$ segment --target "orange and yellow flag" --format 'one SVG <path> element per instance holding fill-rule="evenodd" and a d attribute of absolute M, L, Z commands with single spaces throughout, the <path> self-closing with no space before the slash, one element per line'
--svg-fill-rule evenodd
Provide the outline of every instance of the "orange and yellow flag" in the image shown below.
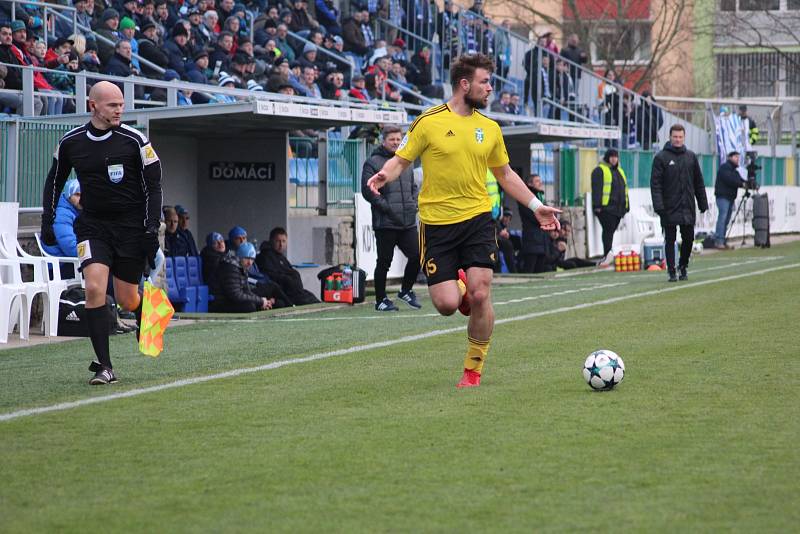
<path fill-rule="evenodd" d="M 145 280 L 142 301 L 142 311 L 139 340 L 139 351 L 146 355 L 156 357 L 163 351 L 163 335 L 174 313 L 174 309 L 168 299 L 164 290 L 154 286 L 149 282 Z"/>

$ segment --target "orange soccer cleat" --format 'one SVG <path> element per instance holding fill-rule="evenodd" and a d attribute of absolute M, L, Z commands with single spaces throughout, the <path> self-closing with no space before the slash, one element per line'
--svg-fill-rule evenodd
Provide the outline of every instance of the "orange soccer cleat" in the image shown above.
<path fill-rule="evenodd" d="M 468 369 L 464 369 L 464 372 L 461 381 L 457 384 L 456 388 L 476 387 L 480 385 L 481 374 L 473 370 Z"/>

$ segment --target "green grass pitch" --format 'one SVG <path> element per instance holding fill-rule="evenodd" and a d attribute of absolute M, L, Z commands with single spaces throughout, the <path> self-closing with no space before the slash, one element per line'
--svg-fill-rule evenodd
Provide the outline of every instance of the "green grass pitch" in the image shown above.
<path fill-rule="evenodd" d="M 260 314 L 251 320 L 211 321 L 169 330 L 163 355 L 155 360 L 137 354 L 133 335 L 112 337 L 112 352 L 121 382 L 111 387 L 89 388 L 90 343 L 84 340 L 0 352 L 0 415 L 93 398 L 310 356 L 318 359 L 0 421 L 0 532 L 376 532 L 703 531 L 790 532 L 800 523 L 800 416 L 800 242 L 762 250 L 745 250 L 700 256 L 692 263 L 689 282 L 667 285 L 665 273 L 590 272 L 572 276 L 518 278 L 493 286 L 498 323 L 480 389 L 457 391 L 465 345 L 465 317 L 437 317 L 422 289 L 423 310 L 379 315 L 369 305 L 291 316 Z M 593 393 L 580 376 L 585 355 L 599 348 L 613 349 L 626 360 L 627 375 L 613 392 Z M 406 338 L 383 346 L 369 344 Z"/>

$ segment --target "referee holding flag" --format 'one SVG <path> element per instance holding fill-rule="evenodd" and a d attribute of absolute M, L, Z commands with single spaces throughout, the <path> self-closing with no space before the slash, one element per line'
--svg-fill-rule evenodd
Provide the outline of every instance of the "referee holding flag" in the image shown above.
<path fill-rule="evenodd" d="M 70 173 L 74 169 L 81 186 L 83 210 L 74 223 L 78 243 L 77 250 L 86 284 L 86 320 L 96 359 L 89 367 L 94 374 L 89 383 L 93 385 L 103 385 L 118 381 L 112 367 L 109 347 L 109 313 L 105 302 L 109 276 L 113 276 L 114 291 L 117 303 L 123 308 L 134 312 L 139 326 L 141 322 L 142 299 L 137 288 L 147 263 L 153 269 L 159 245 L 158 238 L 162 200 L 161 166 L 158 156 L 146 137 L 135 129 L 121 123 L 124 102 L 122 92 L 110 82 L 102 81 L 93 86 L 89 94 L 90 122 L 70 131 L 62 137 L 54 154 L 53 162 L 44 186 L 41 236 L 47 245 L 55 244 L 53 224 L 57 199 Z"/>

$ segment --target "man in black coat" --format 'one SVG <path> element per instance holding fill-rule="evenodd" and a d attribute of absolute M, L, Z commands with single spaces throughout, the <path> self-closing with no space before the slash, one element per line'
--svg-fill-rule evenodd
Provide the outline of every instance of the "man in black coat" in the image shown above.
<path fill-rule="evenodd" d="M 396 126 L 388 125 L 382 131 L 383 143 L 375 149 L 363 166 L 361 180 L 361 189 L 363 197 L 371 204 L 372 224 L 377 243 L 377 260 L 374 276 L 376 299 L 375 311 L 397 311 L 398 309 L 386 294 L 386 278 L 392 262 L 395 245 L 408 258 L 400 291 L 397 296 L 415 309 L 421 308 L 412 289 L 420 268 L 420 253 L 416 219 L 418 188 L 414 180 L 413 169 L 409 166 L 398 179 L 383 186 L 380 190 L 380 195 L 375 195 L 366 184 L 369 178 L 382 168 L 385 162 L 393 157 L 402 140 L 402 129 Z"/>
<path fill-rule="evenodd" d="M 220 260 L 215 277 L 213 278 L 211 290 L 215 298 L 210 304 L 210 311 L 228 313 L 247 313 L 262 310 L 271 309 L 275 300 L 257 295 L 251 288 L 248 279 L 248 271 L 252 265 L 256 256 L 254 246 L 250 243 L 244 242 L 237 250 L 235 255 L 231 254 L 226 255 Z"/>
<path fill-rule="evenodd" d="M 550 237 L 540 226 L 533 212 L 526 206 L 518 202 L 518 208 L 522 229 L 522 241 L 520 255 L 523 261 L 522 272 L 529 273 L 536 273 L 545 272 L 548 268 L 548 252 L 551 246 Z M 537 174 L 531 174 L 526 183 L 531 191 L 540 201 L 544 203 L 544 191 L 541 177 Z"/>
<path fill-rule="evenodd" d="M 719 167 L 715 183 L 715 189 L 714 193 L 718 210 L 718 216 L 715 233 L 715 247 L 722 249 L 727 248 L 725 241 L 727 230 L 733 211 L 733 206 L 738 192 L 738 188 L 744 187 L 745 183 L 738 170 L 740 154 L 734 150 L 727 155 L 727 161 Z"/>
<path fill-rule="evenodd" d="M 304 289 L 300 274 L 291 264 L 285 255 L 288 248 L 288 234 L 284 228 L 276 227 L 271 230 L 268 242 L 262 243 L 261 249 L 256 259 L 256 265 L 261 272 L 266 274 L 270 280 L 279 286 L 292 305 L 303 305 L 320 302 L 314 294 Z"/>
<path fill-rule="evenodd" d="M 591 175 L 592 201 L 593 210 L 602 227 L 603 256 L 602 264 L 610 261 L 609 254 L 612 248 L 614 234 L 621 220 L 629 210 L 628 187 L 624 171 L 619 165 L 619 155 L 617 149 L 609 148 L 605 153 L 603 160 L 593 171 Z"/>
<path fill-rule="evenodd" d="M 189 36 L 188 32 L 182 23 L 178 23 L 173 27 L 172 34 L 172 39 L 166 41 L 163 48 L 169 59 L 169 68 L 176 71 L 180 76 L 182 80 L 187 80 L 186 67 L 187 63 L 193 63 L 191 47 L 188 45 Z"/>
<path fill-rule="evenodd" d="M 152 19 L 148 18 L 143 24 L 138 41 L 139 48 L 138 53 L 141 57 L 155 64 L 163 69 L 169 68 L 169 57 L 163 50 L 159 44 L 156 24 Z M 160 79 L 162 74 L 150 67 L 145 62 L 141 62 L 142 74 L 150 78 Z"/>
<path fill-rule="evenodd" d="M 696 155 L 685 147 L 685 129 L 681 124 L 675 124 L 670 129 L 670 140 L 654 158 L 651 175 L 651 194 L 654 211 L 660 216 L 665 238 L 665 251 L 670 282 L 677 282 L 675 263 L 675 247 L 677 228 L 680 227 L 682 242 L 680 252 L 679 268 L 681 280 L 688 280 L 687 267 L 692 250 L 697 206 L 702 213 L 708 209 L 708 205 L 703 177 Z"/>

